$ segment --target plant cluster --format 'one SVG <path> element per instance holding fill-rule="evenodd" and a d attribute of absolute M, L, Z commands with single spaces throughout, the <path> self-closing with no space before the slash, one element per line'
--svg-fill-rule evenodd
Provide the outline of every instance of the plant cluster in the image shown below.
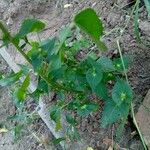
<path fill-rule="evenodd" d="M 80 116 L 86 116 L 99 109 L 99 101 L 104 101 L 103 115 L 99 123 L 104 127 L 117 121 L 122 121 L 126 120 L 130 110 L 132 98 L 133 98 L 132 90 L 129 84 L 125 79 L 124 73 L 128 68 L 128 59 L 127 57 L 111 59 L 105 56 L 97 56 L 94 51 L 90 51 L 84 58 L 80 59 L 77 57 L 82 49 L 88 49 L 94 43 L 103 52 L 108 49 L 101 39 L 104 34 L 104 28 L 102 22 L 93 9 L 87 8 L 76 15 L 72 23 L 61 31 L 58 37 L 54 37 L 38 41 L 29 40 L 29 34 L 42 31 L 45 27 L 44 23 L 35 19 L 28 19 L 24 20 L 17 34 L 12 36 L 0 21 L 0 28 L 2 32 L 2 37 L 3 45 L 13 44 L 19 52 L 20 52 L 30 65 L 26 65 L 22 66 L 22 70 L 17 73 L 13 73 L 10 75 L 0 79 L 0 86 L 7 86 L 18 81 L 20 77 L 25 77 L 23 83 L 19 85 L 19 87 L 15 89 L 13 96 L 19 103 L 23 104 L 28 96 L 39 98 L 43 94 L 53 92 L 57 95 L 57 102 L 50 111 L 50 117 L 56 124 L 56 132 L 62 128 L 61 119 L 61 115 L 62 111 L 66 110 L 66 120 L 71 128 L 70 129 L 74 128 L 75 132 L 77 123 L 75 117 L 70 114 L 76 113 Z M 36 74 L 38 81 L 37 89 L 33 93 L 29 93 L 28 89 L 30 82 L 30 68 L 32 68 Z M 92 94 L 96 96 L 98 100 L 94 101 L 91 98 Z M 31 48 L 25 52 L 24 49 L 26 46 Z M 66 95 L 70 95 L 71 99 L 66 99 Z M 64 140 L 62 138 L 58 140 Z"/>

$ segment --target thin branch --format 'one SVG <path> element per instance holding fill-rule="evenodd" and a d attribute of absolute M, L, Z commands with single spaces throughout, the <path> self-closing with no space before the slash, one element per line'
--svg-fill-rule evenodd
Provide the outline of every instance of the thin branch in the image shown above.
<path fill-rule="evenodd" d="M 146 150 L 148 150 L 146 145 L 142 134 L 138 126 L 137 122 L 135 118 L 134 107 L 133 108 L 133 104 L 131 101 L 131 112 L 133 120 L 133 122 L 138 132 L 144 148 Z M 123 67 L 124 73 L 126 80 L 127 83 L 129 84 L 128 76 L 127 75 L 124 62 L 121 50 L 120 45 L 119 39 L 118 38 L 117 43 L 118 49 L 121 60 Z"/>

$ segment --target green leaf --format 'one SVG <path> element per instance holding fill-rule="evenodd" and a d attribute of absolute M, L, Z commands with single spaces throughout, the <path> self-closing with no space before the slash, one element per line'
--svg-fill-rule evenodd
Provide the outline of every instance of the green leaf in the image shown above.
<path fill-rule="evenodd" d="M 94 92 L 94 90 L 98 84 L 99 84 L 102 79 L 103 75 L 102 71 L 98 70 L 97 72 L 97 69 L 93 68 L 92 68 L 88 70 L 86 74 L 86 77 L 87 81 L 92 89 Z"/>
<path fill-rule="evenodd" d="M 56 132 L 62 129 L 62 126 L 60 118 L 56 123 L 56 127 L 55 128 Z"/>
<path fill-rule="evenodd" d="M 66 69 L 64 66 L 60 66 L 62 67 L 56 70 L 54 69 L 53 71 L 53 68 L 51 72 L 51 67 L 49 67 L 49 71 L 48 78 L 53 80 L 54 81 L 58 80 L 62 78 Z"/>
<path fill-rule="evenodd" d="M 42 52 L 44 51 L 41 51 L 39 44 L 40 43 L 34 42 L 31 43 L 32 48 L 31 49 L 27 54 L 31 60 L 32 65 L 35 71 L 39 71 L 41 68 L 42 64 L 44 57 L 43 59 L 43 55 Z"/>
<path fill-rule="evenodd" d="M 24 20 L 22 24 L 18 34 L 17 35 L 18 38 L 23 38 L 29 33 L 34 32 L 38 32 L 44 29 L 45 28 L 45 24 L 42 22 L 38 20 L 34 19 L 28 19 Z"/>
<path fill-rule="evenodd" d="M 111 72 L 107 72 L 103 74 L 103 79 L 102 79 L 104 83 L 107 83 L 109 81 L 114 81 L 116 79 L 116 75 L 115 75 Z"/>
<path fill-rule="evenodd" d="M 108 91 L 106 86 L 107 85 L 102 82 L 100 82 L 96 87 L 94 91 L 98 97 L 103 98 L 101 99 L 107 100 L 109 96 L 108 95 Z"/>
<path fill-rule="evenodd" d="M 66 40 L 70 35 L 71 34 L 71 30 L 70 26 L 65 26 L 67 27 L 63 28 L 59 34 L 59 44 L 58 42 L 55 50 L 55 54 L 57 54 L 62 48 L 63 47 Z"/>
<path fill-rule="evenodd" d="M 78 14 L 76 15 L 74 20 L 77 26 L 80 28 L 88 34 L 93 38 L 99 40 L 100 36 L 104 35 L 103 34 L 103 24 L 101 20 L 99 18 L 94 10 L 90 8 L 86 8 L 88 9 L 83 10 Z"/>
<path fill-rule="evenodd" d="M 30 83 L 30 75 L 28 74 L 22 84 L 21 89 L 26 90 L 27 90 L 28 87 Z"/>
<path fill-rule="evenodd" d="M 2 75 L 3 77 L 3 75 L 0 71 L 0 82 L 2 78 L 3 79 Z"/>
<path fill-rule="evenodd" d="M 22 73 L 20 70 L 18 73 L 14 73 L 6 77 L 1 79 L 0 82 L 0 86 L 8 86 L 14 83 L 19 80 L 20 76 L 21 78 Z"/>
<path fill-rule="evenodd" d="M 17 101 L 22 102 L 25 100 L 26 96 L 27 89 L 30 83 L 30 78 L 29 74 L 28 74 L 22 84 L 20 88 L 17 89 L 14 93 L 14 95 L 17 100 Z"/>
<path fill-rule="evenodd" d="M 119 106 L 112 100 L 110 99 L 111 100 L 107 100 L 105 104 L 103 112 L 102 119 L 101 118 L 102 124 L 101 122 L 102 127 L 106 127 L 109 124 L 111 124 L 123 118 L 126 118 L 128 116 L 129 112 L 130 105 L 129 105 L 125 103 L 124 105 L 124 103 Z"/>
<path fill-rule="evenodd" d="M 118 80 L 114 86 L 112 92 L 112 97 L 113 101 L 117 104 L 115 105 L 120 105 L 120 104 L 125 102 L 126 103 L 130 104 L 133 98 L 132 90 L 130 86 L 126 81 L 122 80 Z"/>
<path fill-rule="evenodd" d="M 66 133 L 67 137 L 72 141 L 70 142 L 78 141 L 82 140 L 81 139 L 78 129 L 77 129 L 74 127 L 71 126 L 66 129 Z"/>
<path fill-rule="evenodd" d="M 115 70 L 115 68 L 112 61 L 110 60 L 112 59 L 107 58 L 109 57 L 103 56 L 101 57 L 100 57 L 97 61 L 101 66 L 104 72 L 110 72 Z"/>
<path fill-rule="evenodd" d="M 85 91 L 87 88 L 87 81 L 85 76 L 80 75 L 76 75 L 75 86 L 76 90 L 81 91 Z"/>
<path fill-rule="evenodd" d="M 39 52 L 38 51 L 34 53 L 33 53 L 31 57 L 32 65 L 35 71 L 39 71 L 41 68 L 43 60 L 43 58 Z"/>
<path fill-rule="evenodd" d="M 60 57 L 58 55 L 54 55 L 50 57 L 50 61 L 51 60 L 49 64 L 49 71 L 52 71 L 60 69 L 62 64 Z"/>
<path fill-rule="evenodd" d="M 88 104 L 83 104 L 82 106 L 77 109 L 77 113 L 82 116 L 87 116 L 92 112 L 96 111 L 99 107 L 99 105 L 95 103 L 86 103 Z"/>
<path fill-rule="evenodd" d="M 60 110 L 56 108 L 56 110 L 55 108 L 52 112 L 51 110 L 50 116 L 53 121 L 57 122 L 57 119 L 58 121 L 61 117 L 60 114 Z"/>
<path fill-rule="evenodd" d="M 67 114 L 66 116 L 66 120 L 70 125 L 74 126 L 78 123 L 77 122 L 71 115 Z"/>
<path fill-rule="evenodd" d="M 2 41 L 4 46 L 8 47 L 8 45 L 10 42 L 9 36 L 8 35 L 4 33 L 4 35 L 2 37 Z M 0 34 L 1 34 L 1 33 L 0 32 Z"/>
<path fill-rule="evenodd" d="M 72 47 L 75 51 L 74 53 L 75 55 L 77 51 L 78 52 L 80 50 L 82 49 L 80 48 L 88 48 L 90 45 L 90 41 L 84 38 L 80 38 L 82 39 L 77 40 L 70 44 L 71 43 L 67 44 Z M 69 42 L 70 42 L 70 41 L 69 40 Z"/>
<path fill-rule="evenodd" d="M 150 1 L 148 0 L 144 0 L 145 5 L 147 9 L 149 16 L 150 14 Z"/>
<path fill-rule="evenodd" d="M 29 66 L 25 64 L 18 64 L 18 65 L 21 69 L 23 75 L 27 75 L 30 71 L 30 66 Z"/>
<path fill-rule="evenodd" d="M 56 124 L 55 130 L 58 131 L 62 128 L 61 119 L 61 114 L 60 109 L 56 108 L 54 110 L 50 112 L 50 116 L 51 118 Z"/>
<path fill-rule="evenodd" d="M 56 145 L 61 143 L 61 142 L 66 140 L 65 137 L 63 137 L 53 140 L 53 144 Z"/>
<path fill-rule="evenodd" d="M 80 107 L 80 105 L 79 101 L 78 101 L 75 99 L 73 99 L 68 105 L 68 107 L 67 105 L 68 110 L 75 110 Z"/>
<path fill-rule="evenodd" d="M 115 68 L 118 72 L 123 72 L 124 71 L 122 63 L 121 58 L 116 58 L 113 60 L 113 64 Z M 130 61 L 130 58 L 127 56 L 123 56 L 123 59 L 126 71 L 128 69 Z"/>
<path fill-rule="evenodd" d="M 49 89 L 49 87 L 47 83 L 42 79 L 40 79 L 38 83 L 38 85 L 37 89 L 43 92 L 44 92 L 48 93 Z"/>
<path fill-rule="evenodd" d="M 54 50 L 56 42 L 56 38 L 51 38 L 53 39 L 48 39 L 41 42 L 40 44 L 40 48 L 46 51 L 48 56 L 48 61 L 50 61 L 50 57 L 53 53 L 54 55 Z"/>
<path fill-rule="evenodd" d="M 116 130 L 115 133 L 115 137 L 116 137 L 115 139 L 118 143 L 120 141 L 122 137 L 124 132 L 122 131 L 125 131 L 125 125 L 128 121 L 128 118 L 126 117 L 123 118 L 125 119 L 122 119 L 120 123 L 119 124 L 119 125 Z"/>
<path fill-rule="evenodd" d="M 59 34 L 59 40 L 62 45 L 71 34 L 71 30 L 70 26 L 67 26 L 61 30 Z"/>
<path fill-rule="evenodd" d="M 100 39 L 100 38 L 103 34 L 103 30 L 104 30 L 102 21 L 99 18 L 94 10 L 90 8 L 88 8 L 82 11 L 78 14 L 75 17 L 74 21 L 77 26 L 91 37 L 92 39 L 97 45 L 99 47 L 103 50 L 106 50 L 107 49 L 104 43 L 98 40 Z"/>
<path fill-rule="evenodd" d="M 89 52 L 91 53 L 87 54 L 87 57 L 92 58 L 94 60 L 96 60 L 98 57 L 96 53 L 94 52 Z"/>
<path fill-rule="evenodd" d="M 14 97 L 17 101 L 22 102 L 25 100 L 26 96 L 26 92 L 20 88 L 18 89 L 16 89 L 14 93 Z"/>
<path fill-rule="evenodd" d="M 17 139 L 21 138 L 21 131 L 23 130 L 24 126 L 23 124 L 17 124 L 14 129 L 14 132 L 15 140 L 19 140 Z"/>
<path fill-rule="evenodd" d="M 81 38 L 79 41 L 82 49 L 83 48 L 88 48 L 90 45 L 91 44 L 89 40 L 84 38 Z"/>

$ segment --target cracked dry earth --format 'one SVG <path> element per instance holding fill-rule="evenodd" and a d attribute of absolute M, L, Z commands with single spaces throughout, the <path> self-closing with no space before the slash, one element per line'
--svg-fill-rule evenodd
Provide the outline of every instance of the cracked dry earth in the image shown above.
<path fill-rule="evenodd" d="M 104 22 L 105 27 L 107 32 L 108 32 L 114 28 L 122 27 L 123 28 L 128 18 L 129 13 L 131 10 L 131 8 L 127 9 L 120 9 L 127 4 L 127 0 L 69 0 L 42 0 L 44 1 L 36 0 L 0 0 L 0 17 L 9 27 L 12 32 L 16 32 L 17 29 L 20 25 L 23 19 L 29 17 L 34 17 L 43 20 L 47 25 L 46 29 L 40 35 L 41 38 L 44 38 L 52 36 L 57 35 L 59 30 L 68 23 L 72 20 L 74 13 L 75 13 L 86 7 L 93 7 L 101 17 Z M 137 110 L 141 103 L 150 86 L 150 55 L 149 48 L 140 45 L 136 42 L 134 33 L 133 28 L 133 22 L 131 22 L 129 26 L 126 30 L 121 40 L 121 47 L 124 53 L 130 55 L 132 59 L 132 62 L 130 70 L 128 74 L 130 82 L 131 82 L 135 95 L 134 101 L 136 105 L 135 109 Z M 110 126 L 106 129 L 100 128 L 99 120 L 101 116 L 101 109 L 100 112 L 92 115 L 85 118 L 78 118 L 79 122 L 80 122 L 79 129 L 81 136 L 87 143 L 87 145 L 92 147 L 96 150 L 108 150 L 108 149 L 112 142 L 112 134 L 117 127 L 118 126 Z M 30 132 L 27 132 L 23 139 L 22 139 L 17 143 L 13 143 L 13 136 L 11 132 L 4 134 L 0 134 L 0 150 L 44 150 L 48 148 L 39 143 L 36 138 L 32 136 Z M 122 138 L 120 140 L 117 144 L 119 150 L 124 148 L 132 150 L 143 150 L 143 148 L 138 135 L 137 134 L 135 128 L 133 128 L 132 123 L 128 122 L 126 125 Z M 5 120 L 10 114 L 15 113 L 15 109 L 12 103 L 8 89 L 0 88 L 0 119 Z M 143 41 L 150 41 L 149 37 L 150 31 L 150 21 L 144 7 L 145 6 L 141 6 L 140 11 L 139 25 Z M 47 138 L 51 141 L 53 138 L 46 127 L 43 122 L 39 119 L 34 131 L 31 131 L 38 133 L 40 137 Z M 116 42 L 116 38 L 118 37 L 118 33 L 113 33 L 110 35 L 105 37 L 105 41 L 107 44 L 110 54 L 107 55 L 113 55 L 116 51 L 117 47 Z M 10 69 L 0 57 L 1 71 L 9 73 Z M 16 54 L 14 50 L 9 51 L 17 62 L 21 61 L 20 57 Z M 64 4 L 72 4 L 71 7 L 64 8 Z M 55 150 L 54 145 L 47 149 Z M 39 126 L 42 129 L 36 130 Z M 32 37 L 35 39 L 38 37 L 34 36 Z M 8 127 L 10 125 L 6 123 Z M 44 134 L 48 132 L 48 135 Z"/>

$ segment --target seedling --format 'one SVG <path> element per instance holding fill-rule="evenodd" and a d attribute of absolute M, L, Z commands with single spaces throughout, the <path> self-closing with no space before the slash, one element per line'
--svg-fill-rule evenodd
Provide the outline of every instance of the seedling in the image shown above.
<path fill-rule="evenodd" d="M 94 51 L 90 51 L 84 58 L 80 59 L 77 57 L 82 49 L 89 49 L 90 45 L 96 44 L 98 49 L 104 52 L 107 50 L 107 46 L 103 42 L 101 38 L 104 34 L 104 25 L 93 9 L 87 8 L 76 15 L 72 23 L 60 32 L 59 36 L 39 41 L 30 41 L 28 37 L 30 33 L 37 33 L 45 28 L 45 24 L 39 20 L 33 19 L 28 19 L 24 20 L 17 34 L 11 36 L 11 34 L 0 21 L 0 28 L 2 31 L 2 40 L 4 45 L 13 44 L 29 64 L 29 67 L 25 65 L 26 71 L 21 70 L 20 72 L 12 74 L 9 76 L 0 80 L 0 86 L 6 86 L 18 81 L 20 77 L 24 76 L 25 78 L 22 84 L 15 90 L 14 95 L 15 99 L 20 103 L 24 103 L 27 97 L 27 95 L 39 97 L 44 94 L 52 91 L 56 94 L 58 99 L 57 102 L 50 111 L 50 117 L 56 124 L 55 130 L 58 131 L 62 129 L 61 116 L 61 112 L 65 110 L 67 112 L 66 119 L 70 128 L 67 132 L 70 138 L 70 131 L 74 131 L 74 136 L 77 140 L 78 135 L 76 128 L 77 122 L 74 116 L 67 114 L 72 114 L 76 112 L 79 116 L 86 116 L 100 109 L 98 101 L 104 101 L 105 105 L 103 111 L 103 116 L 99 121 L 102 127 L 105 127 L 110 124 L 126 119 L 129 113 L 133 97 L 132 90 L 123 73 L 125 68 L 127 70 L 128 64 L 125 60 L 126 57 L 111 59 L 105 56 L 98 57 Z M 38 80 L 38 86 L 34 93 L 29 94 L 28 89 L 30 81 L 30 67 L 36 73 Z M 90 97 L 93 95 L 97 95 L 97 101 L 92 101 Z M 31 48 L 24 52 L 25 45 L 30 45 Z M 71 40 L 73 33 L 79 33 Z M 66 99 L 66 95 L 70 95 L 71 99 Z M 56 141 L 56 143 L 65 139 L 61 138 Z M 122 61 L 126 62 L 125 67 L 122 63 Z M 25 43 L 22 45 L 19 43 Z"/>

